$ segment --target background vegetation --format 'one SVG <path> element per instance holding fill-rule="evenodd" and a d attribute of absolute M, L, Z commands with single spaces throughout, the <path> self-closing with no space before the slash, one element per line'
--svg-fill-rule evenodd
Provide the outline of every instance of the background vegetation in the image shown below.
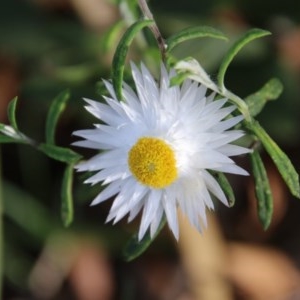
<path fill-rule="evenodd" d="M 129 236 L 137 230 L 138 222 L 130 224 L 121 221 L 118 225 L 104 224 L 110 203 L 89 207 L 90 202 L 99 190 L 99 186 L 91 188 L 82 184 L 85 175 L 77 174 L 74 183 L 74 221 L 70 227 L 64 228 L 60 215 L 60 187 L 65 164 L 56 162 L 26 145 L 5 144 L 1 146 L 1 174 L 0 191 L 3 204 L 4 259 L 3 272 L 3 295 L 4 299 L 176 299 L 300 299 L 300 239 L 299 228 L 300 204 L 287 191 L 272 163 L 265 160 L 275 202 L 273 220 L 269 229 L 263 232 L 256 215 L 256 201 L 251 178 L 230 178 L 234 186 L 237 200 L 233 208 L 217 207 L 217 213 L 210 216 L 209 229 L 199 236 L 183 222 L 181 229 L 183 233 L 178 246 L 166 228 L 144 255 L 130 263 L 123 262 L 122 249 Z M 123 17 L 128 25 L 131 17 L 139 14 L 134 1 L 84 0 L 10 0 L 1 4 L 0 13 L 0 122 L 7 123 L 6 112 L 8 102 L 18 94 L 17 120 L 22 131 L 38 141 L 43 141 L 47 111 L 53 98 L 64 89 L 70 89 L 71 97 L 66 110 L 60 119 L 56 139 L 58 145 L 68 147 L 75 139 L 70 135 L 74 130 L 91 127 L 94 121 L 83 108 L 83 97 L 101 100 L 102 89 L 101 79 L 110 77 L 112 53 L 126 25 L 118 22 Z M 258 118 L 271 135 L 289 155 L 299 173 L 300 167 L 299 151 L 300 141 L 299 129 L 300 123 L 300 2 L 295 0 L 278 1 L 190 0 L 181 1 L 165 0 L 152 0 L 148 3 L 165 38 L 179 30 L 192 25 L 212 25 L 224 32 L 232 41 L 250 27 L 258 27 L 271 31 L 273 35 L 248 45 L 231 64 L 226 76 L 227 87 L 243 97 L 258 89 L 271 77 L 277 77 L 283 82 L 285 90 L 279 99 L 269 103 Z M 221 41 L 202 39 L 188 42 L 174 50 L 177 57 L 195 56 L 214 79 L 222 56 L 230 46 Z M 140 39 L 131 48 L 130 58 L 137 62 L 143 59 L 150 68 L 158 55 L 151 33 L 145 31 L 148 48 Z M 73 148 L 87 157 L 94 153 Z M 247 168 L 249 163 L 246 159 L 239 162 Z M 124 3 L 133 10 L 124 9 Z"/>

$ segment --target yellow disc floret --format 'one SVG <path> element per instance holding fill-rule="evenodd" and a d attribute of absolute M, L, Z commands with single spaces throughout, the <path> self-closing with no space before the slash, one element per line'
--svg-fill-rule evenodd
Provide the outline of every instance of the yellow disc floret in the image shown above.
<path fill-rule="evenodd" d="M 160 139 L 152 137 L 142 137 L 137 142 L 129 151 L 128 162 L 130 170 L 136 179 L 141 183 L 150 187 L 158 189 L 166 187 L 175 181 L 177 177 L 176 161 L 174 152 L 170 146 L 164 141 Z"/>

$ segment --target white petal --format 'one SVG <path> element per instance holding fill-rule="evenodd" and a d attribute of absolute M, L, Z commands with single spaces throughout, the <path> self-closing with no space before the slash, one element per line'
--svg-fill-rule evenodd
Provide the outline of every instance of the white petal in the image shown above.
<path fill-rule="evenodd" d="M 194 166 L 200 169 L 209 168 L 215 168 L 221 166 L 225 164 L 233 163 L 232 159 L 231 159 L 227 156 L 217 151 L 213 150 L 205 150 L 207 151 L 202 151 L 196 154 L 197 157 L 194 157 Z"/>
<path fill-rule="evenodd" d="M 104 168 L 108 168 L 123 165 L 124 169 L 127 164 L 127 159 L 125 154 L 124 156 L 124 151 L 119 149 L 114 149 L 114 150 L 99 154 L 93 157 L 89 160 L 87 162 L 81 163 L 76 166 L 77 170 L 80 171 L 86 170 L 93 171 L 99 170 Z"/>
<path fill-rule="evenodd" d="M 110 184 L 94 199 L 90 205 L 92 206 L 100 203 L 108 199 L 119 192 L 120 190 L 120 185 L 121 181 L 119 180 L 120 181 L 116 181 Z"/>
<path fill-rule="evenodd" d="M 156 233 L 162 219 L 163 213 L 163 207 L 161 203 L 158 209 L 157 208 L 157 212 L 154 217 L 150 226 L 150 235 L 152 239 Z"/>
<path fill-rule="evenodd" d="M 234 126 L 244 119 L 244 118 L 241 114 L 240 116 L 236 116 L 231 118 L 218 123 L 218 124 L 214 126 L 214 131 L 224 131 Z"/>
<path fill-rule="evenodd" d="M 229 130 L 243 120 L 242 116 L 231 116 L 232 112 L 237 108 L 233 105 L 226 105 L 227 99 L 215 99 L 215 93 L 205 96 L 208 88 L 214 85 L 204 70 L 198 74 L 207 84 L 199 84 L 188 79 L 180 86 L 170 87 L 170 78 L 176 75 L 174 70 L 168 72 L 163 64 L 161 68 L 160 86 L 145 66 L 141 64 L 140 70 L 131 62 L 132 74 L 135 86 L 134 91 L 127 83 L 122 84 L 124 101 L 118 102 L 113 86 L 110 82 L 104 81 L 111 97 L 104 97 L 105 103 L 85 99 L 87 104 L 86 109 L 101 121 L 92 129 L 74 131 L 74 135 L 78 136 L 84 140 L 74 142 L 74 145 L 103 151 L 99 154 L 86 161 L 75 166 L 78 171 L 99 171 L 84 182 L 95 184 L 99 182 L 109 185 L 93 200 L 92 205 L 99 203 L 116 195 L 106 221 L 114 220 L 114 224 L 129 213 L 128 221 L 133 220 L 141 210 L 143 210 L 139 232 L 139 240 L 143 237 L 150 226 L 150 233 L 153 238 L 164 213 L 168 224 L 176 239 L 179 237 L 177 214 L 177 205 L 181 208 L 191 224 L 201 231 L 201 226 L 206 226 L 206 208 L 213 209 L 212 195 L 216 196 L 221 202 L 228 204 L 225 195 L 218 183 L 208 171 L 212 170 L 234 174 L 247 175 L 246 171 L 236 165 L 230 157 L 251 152 L 247 148 L 230 144 L 245 134 L 240 130 Z M 159 190 L 142 185 L 132 176 L 128 166 L 128 152 L 141 136 L 161 138 L 169 145 L 174 152 L 178 173 L 178 177 L 171 185 Z"/>
<path fill-rule="evenodd" d="M 75 146 L 88 148 L 91 149 L 98 149 L 96 150 L 102 149 L 104 150 L 111 149 L 111 145 L 104 144 L 99 142 L 84 140 L 82 141 L 78 141 L 71 144 L 71 145 Z"/>
<path fill-rule="evenodd" d="M 84 181 L 87 183 L 95 184 L 101 181 L 105 181 L 105 183 L 108 183 L 115 180 L 122 178 L 127 177 L 127 170 L 121 165 L 122 166 L 118 165 L 119 166 L 115 166 L 108 169 L 104 169 L 100 171 L 91 177 Z"/>
<path fill-rule="evenodd" d="M 228 156 L 234 156 L 249 153 L 253 150 L 246 148 L 237 145 L 227 144 L 225 145 L 224 145 L 218 149 L 219 151 Z"/>
<path fill-rule="evenodd" d="M 131 196 L 135 188 L 135 186 L 134 181 L 130 178 L 126 179 L 128 180 L 123 180 L 121 188 L 119 193 L 115 199 L 111 208 L 108 216 L 106 222 L 108 222 L 113 219 L 114 219 L 114 224 L 117 222 L 126 215 L 129 211 L 128 203 Z"/>
<path fill-rule="evenodd" d="M 210 192 L 216 196 L 221 202 L 228 206 L 228 202 L 224 193 L 217 181 L 215 180 L 213 176 L 206 171 L 203 171 L 202 174 L 203 174 L 203 178 Z"/>
<path fill-rule="evenodd" d="M 205 108 L 202 113 L 204 114 L 202 115 L 208 116 L 206 115 L 212 114 L 214 113 L 222 107 L 227 101 L 227 99 L 218 99 L 220 100 L 216 100 L 208 104 Z"/>
<path fill-rule="evenodd" d="M 104 83 L 107 89 L 112 97 L 117 100 L 117 98 L 112 84 L 108 81 L 107 80 L 103 80 Z"/>
<path fill-rule="evenodd" d="M 228 173 L 240 175 L 242 175 L 246 176 L 250 174 L 245 170 L 238 166 L 234 164 L 226 164 L 219 167 L 213 168 L 212 169 L 214 170 L 223 172 Z"/>
<path fill-rule="evenodd" d="M 161 202 L 162 195 L 162 191 L 153 189 L 149 194 L 148 198 L 145 201 L 145 203 L 143 211 L 143 215 L 141 221 L 138 239 L 141 240 L 146 232 L 150 224 L 154 218 Z"/>
<path fill-rule="evenodd" d="M 130 214 L 128 220 L 128 222 L 131 222 L 135 217 L 139 211 L 140 210 L 136 211 L 136 207 L 139 206 L 140 203 L 144 204 L 145 200 L 147 197 L 147 193 L 149 192 L 149 188 L 146 187 L 137 183 L 135 185 L 135 189 L 129 201 L 128 206 L 130 210 Z"/>
<path fill-rule="evenodd" d="M 89 105 L 90 106 L 85 106 L 86 110 L 88 111 L 96 117 L 101 120 L 107 124 L 112 125 L 119 125 L 122 119 L 119 115 L 116 115 L 113 109 L 109 106 L 105 104 L 99 102 L 84 98 L 84 99 Z"/>
<path fill-rule="evenodd" d="M 177 216 L 177 209 L 175 201 L 175 199 L 167 198 L 164 194 L 163 201 L 163 205 L 169 227 L 177 240 L 179 239 L 179 232 Z"/>
<path fill-rule="evenodd" d="M 138 214 L 141 210 L 144 204 L 143 198 L 142 200 L 137 203 L 131 210 L 129 214 L 128 221 L 129 222 L 131 222 Z"/>

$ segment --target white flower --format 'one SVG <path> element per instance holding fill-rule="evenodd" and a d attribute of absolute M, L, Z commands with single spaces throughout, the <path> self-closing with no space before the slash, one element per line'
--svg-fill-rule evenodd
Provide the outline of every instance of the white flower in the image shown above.
<path fill-rule="evenodd" d="M 95 184 L 100 182 L 107 187 L 93 200 L 92 205 L 102 202 L 116 195 L 107 219 L 116 222 L 129 213 L 128 221 L 133 220 L 142 209 L 142 214 L 139 232 L 139 239 L 141 239 L 149 227 L 152 238 L 155 233 L 164 214 L 170 228 L 177 240 L 179 236 L 177 213 L 178 206 L 193 225 L 200 231 L 202 225 L 206 225 L 206 207 L 213 210 L 212 194 L 227 206 L 227 201 L 223 191 L 209 170 L 244 175 L 249 174 L 237 165 L 229 157 L 249 152 L 249 149 L 229 144 L 244 135 L 241 130 L 229 130 L 244 118 L 241 116 L 229 117 L 236 107 L 226 103 L 226 99 L 214 100 L 214 94 L 206 97 L 206 87 L 189 79 L 185 81 L 181 87 L 177 86 L 170 87 L 170 78 L 175 75 L 175 71 L 168 72 L 162 65 L 160 85 L 158 85 L 145 66 L 141 65 L 141 71 L 132 63 L 132 73 L 136 89 L 136 93 L 124 82 L 123 89 L 124 101 L 119 102 L 110 82 L 105 82 L 111 97 L 105 97 L 106 104 L 86 99 L 88 111 L 104 123 L 94 125 L 95 129 L 75 131 L 74 134 L 85 139 L 73 144 L 83 147 L 102 150 L 102 152 L 77 166 L 78 171 L 98 171 L 84 183 Z"/>

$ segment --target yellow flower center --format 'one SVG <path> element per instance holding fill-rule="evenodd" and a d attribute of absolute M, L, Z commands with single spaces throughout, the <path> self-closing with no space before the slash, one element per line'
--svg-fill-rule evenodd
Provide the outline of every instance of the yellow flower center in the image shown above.
<path fill-rule="evenodd" d="M 141 183 L 150 187 L 159 189 L 167 186 L 174 182 L 177 177 L 177 172 L 175 156 L 173 151 L 169 145 L 161 139 L 150 137 L 144 137 L 139 139 L 135 145 L 130 149 L 128 157 L 128 162 L 130 170 L 137 180 Z"/>

